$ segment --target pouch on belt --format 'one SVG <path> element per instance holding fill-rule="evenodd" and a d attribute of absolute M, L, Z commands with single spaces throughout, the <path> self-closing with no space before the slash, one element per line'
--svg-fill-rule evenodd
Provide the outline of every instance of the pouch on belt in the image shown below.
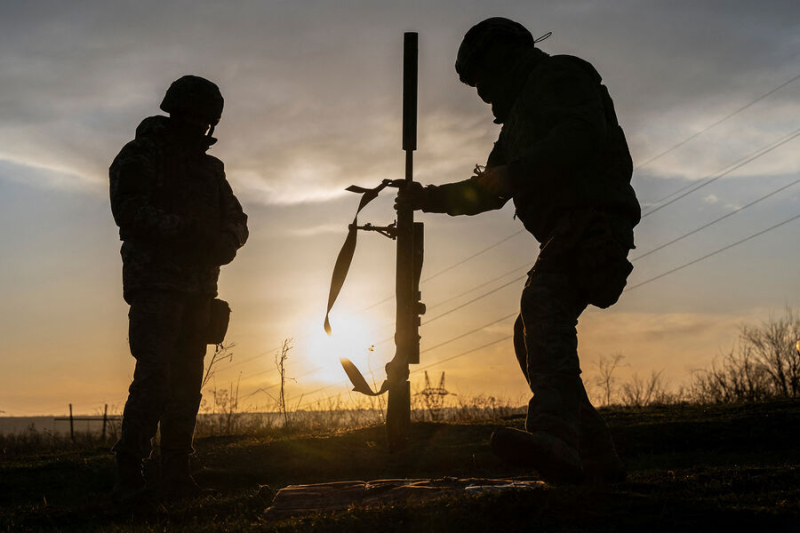
<path fill-rule="evenodd" d="M 223 342 L 229 325 L 231 310 L 228 302 L 220 299 L 214 299 L 211 303 L 209 324 L 206 333 L 206 344 L 218 345 Z"/>

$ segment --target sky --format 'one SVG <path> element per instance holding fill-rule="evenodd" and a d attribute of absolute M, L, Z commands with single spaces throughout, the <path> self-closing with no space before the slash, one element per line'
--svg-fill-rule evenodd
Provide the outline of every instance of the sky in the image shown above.
<path fill-rule="evenodd" d="M 249 216 L 251 239 L 220 278 L 220 294 L 234 309 L 227 341 L 235 343 L 233 361 L 220 363 L 206 393 L 238 383 L 242 409 L 274 409 L 277 377 L 273 357 L 285 338 L 291 338 L 287 390 L 290 407 L 308 408 L 321 399 L 354 402 L 337 358 L 348 355 L 378 384 L 392 352 L 394 244 L 374 234 L 361 235 L 349 278 L 331 316 L 334 334 L 327 339 L 322 326 L 333 264 L 359 199 L 343 188 L 402 176 L 401 125 L 402 32 L 420 32 L 419 141 L 414 163 L 417 181 L 437 184 L 469 178 L 476 163 L 483 163 L 499 131 L 487 106 L 454 73 L 455 54 L 465 31 L 484 18 L 501 15 L 521 22 L 536 36 L 553 32 L 540 46 L 546 53 L 577 55 L 595 64 L 611 94 L 637 166 L 632 183 L 646 212 L 676 190 L 692 185 L 769 146 L 772 150 L 644 219 L 636 229 L 635 257 L 800 179 L 799 138 L 774 146 L 800 128 L 800 80 L 779 87 L 800 73 L 800 5 L 795 1 L 457 1 L 314 1 L 0 2 L 0 317 L 0 415 L 63 414 L 71 402 L 79 413 L 122 407 L 135 365 L 127 346 L 127 306 L 122 299 L 120 245 L 108 202 L 108 166 L 143 118 L 160 113 L 158 106 L 169 83 L 189 72 L 218 83 L 227 102 L 211 153 L 225 162 L 227 177 Z M 579 349 L 585 379 L 591 388 L 599 359 L 622 353 L 621 379 L 660 370 L 674 388 L 733 348 L 741 324 L 757 324 L 800 302 L 798 220 L 654 281 L 650 279 L 800 214 L 800 185 L 790 187 L 704 230 L 637 261 L 627 291 L 611 310 L 587 309 L 579 324 Z M 522 405 L 528 393 L 508 339 L 526 272 L 535 259 L 539 244 L 521 228 L 511 206 L 475 217 L 418 216 L 427 226 L 422 291 L 430 312 L 423 318 L 422 361 L 435 381 L 445 371 L 447 389 L 465 399 L 484 394 Z M 359 220 L 383 225 L 393 219 L 389 193 L 366 208 Z M 421 387 L 422 372 L 413 373 L 412 389 Z M 691 140 L 650 163 L 651 159 L 685 140 Z M 704 132 L 707 127 L 746 106 L 742 111 Z"/>

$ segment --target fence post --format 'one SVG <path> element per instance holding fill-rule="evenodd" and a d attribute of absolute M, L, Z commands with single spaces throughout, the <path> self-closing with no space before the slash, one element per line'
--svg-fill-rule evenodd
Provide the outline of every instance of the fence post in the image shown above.
<path fill-rule="evenodd" d="M 73 406 L 70 402 L 69 406 L 69 410 L 70 430 L 71 440 L 75 441 L 74 440 L 74 431 L 73 410 Z"/>
<path fill-rule="evenodd" d="M 106 403 L 104 406 L 103 422 L 102 429 L 102 440 L 105 440 L 106 435 L 107 417 L 107 412 L 108 406 Z"/>

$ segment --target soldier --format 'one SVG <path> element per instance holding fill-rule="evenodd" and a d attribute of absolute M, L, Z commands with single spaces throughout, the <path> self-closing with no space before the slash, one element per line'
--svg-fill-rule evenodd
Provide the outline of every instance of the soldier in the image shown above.
<path fill-rule="evenodd" d="M 607 481 L 624 478 L 625 472 L 605 423 L 589 402 L 580 375 L 576 328 L 578 317 L 590 303 L 604 309 L 618 300 L 632 267 L 626 256 L 633 247 L 633 228 L 640 220 L 640 208 L 631 185 L 632 162 L 623 131 L 618 124 L 611 98 L 593 66 L 580 58 L 563 55 L 550 56 L 537 48 L 530 32 L 518 23 L 504 18 L 490 18 L 469 29 L 462 42 L 455 65 L 461 81 L 477 89 L 478 96 L 491 107 L 496 122 L 503 126 L 484 169 L 477 168 L 471 179 L 439 186 L 414 186 L 400 191 L 397 201 L 427 212 L 470 215 L 500 208 L 513 198 L 517 217 L 541 244 L 538 259 L 529 274 L 521 299 L 521 310 L 514 329 L 514 344 L 517 358 L 534 396 L 529 403 L 525 432 L 506 428 L 496 430 L 491 439 L 492 450 L 507 461 L 535 469 L 548 480 L 579 481 L 586 476 Z"/>
<path fill-rule="evenodd" d="M 248 238 L 247 218 L 226 179 L 222 161 L 205 153 L 217 140 L 211 136 L 223 110 L 223 99 L 217 86 L 204 78 L 186 75 L 171 84 L 159 108 L 170 115 L 146 117 L 136 129 L 136 137 L 123 148 L 110 167 L 110 193 L 112 213 L 120 230 L 124 299 L 129 305 L 129 344 L 137 364 L 124 411 L 120 440 L 116 444 L 117 480 L 113 494 L 120 500 L 135 500 L 146 493 L 141 461 L 151 454 L 151 440 L 161 424 L 161 492 L 166 496 L 196 495 L 199 490 L 188 469 L 196 417 L 200 405 L 205 353 L 213 328 L 226 327 L 229 309 L 223 301 L 215 299 L 220 266 L 230 263 Z"/>

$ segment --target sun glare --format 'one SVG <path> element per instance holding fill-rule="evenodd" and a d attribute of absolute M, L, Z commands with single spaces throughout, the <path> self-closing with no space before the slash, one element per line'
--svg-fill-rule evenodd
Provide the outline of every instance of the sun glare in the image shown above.
<path fill-rule="evenodd" d="M 382 328 L 371 320 L 342 314 L 337 314 L 331 317 L 332 327 L 332 334 L 328 337 L 320 326 L 311 334 L 308 343 L 308 356 L 315 366 L 323 367 L 314 376 L 321 381 L 332 383 L 346 381 L 347 377 L 339 362 L 340 357 L 350 359 L 363 373 L 368 382 L 372 382 L 371 370 L 375 375 L 375 381 L 379 383 L 384 379 L 384 358 L 381 354 L 385 355 L 394 348 L 393 341 L 382 342 L 393 334 L 392 328 Z"/>

